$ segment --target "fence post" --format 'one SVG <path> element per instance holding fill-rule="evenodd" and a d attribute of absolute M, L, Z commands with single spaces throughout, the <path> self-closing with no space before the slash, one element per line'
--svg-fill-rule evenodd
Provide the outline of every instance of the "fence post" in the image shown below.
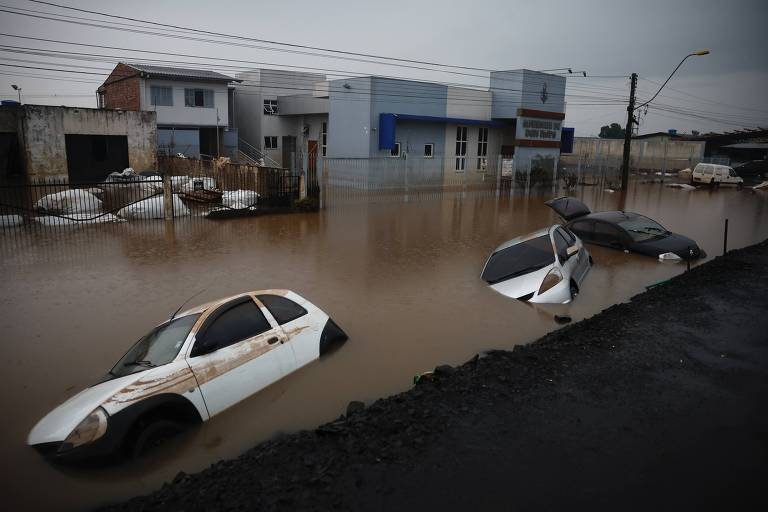
<path fill-rule="evenodd" d="M 304 173 L 302 173 L 299 177 L 299 187 L 300 199 L 305 199 L 307 196 L 307 192 L 306 188 L 307 182 L 306 177 Z"/>
<path fill-rule="evenodd" d="M 496 196 L 498 197 L 500 196 L 501 182 L 502 163 L 502 159 L 500 155 L 496 159 Z"/>
<path fill-rule="evenodd" d="M 579 154 L 577 162 L 577 177 L 576 184 L 577 188 L 578 186 L 581 181 L 581 172 L 582 156 L 583 155 Z"/>
<path fill-rule="evenodd" d="M 164 173 L 162 177 L 163 185 L 163 193 L 164 215 L 165 220 L 173 220 L 174 215 L 173 206 L 173 200 L 172 183 L 170 175 Z"/>
<path fill-rule="evenodd" d="M 322 164 L 321 175 L 320 180 L 318 180 L 318 185 L 320 189 L 319 198 L 319 209 L 326 207 L 326 203 L 327 199 L 326 195 L 327 191 L 327 163 L 328 159 L 323 158 Z"/>

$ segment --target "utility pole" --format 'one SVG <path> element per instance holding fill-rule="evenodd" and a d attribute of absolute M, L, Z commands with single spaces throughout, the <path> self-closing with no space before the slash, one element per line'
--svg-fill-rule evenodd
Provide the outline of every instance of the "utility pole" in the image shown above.
<path fill-rule="evenodd" d="M 633 129 L 633 124 L 635 120 L 634 116 L 636 88 L 638 75 L 635 73 L 631 73 L 631 85 L 629 103 L 627 110 L 627 122 L 625 130 L 625 137 L 623 153 L 622 174 L 622 182 L 621 187 L 624 194 L 628 189 L 629 173 L 630 155 L 631 141 Z"/>

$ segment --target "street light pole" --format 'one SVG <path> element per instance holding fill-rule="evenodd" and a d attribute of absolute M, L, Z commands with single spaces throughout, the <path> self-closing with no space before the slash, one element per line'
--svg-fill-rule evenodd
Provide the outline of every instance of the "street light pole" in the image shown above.
<path fill-rule="evenodd" d="M 622 190 L 625 194 L 628 188 L 631 139 L 632 127 L 636 121 L 634 117 L 634 111 L 646 106 L 654 100 L 676 72 L 689 57 L 696 56 L 702 56 L 710 54 L 709 50 L 702 50 L 702 51 L 691 53 L 685 56 L 671 73 L 653 96 L 647 101 L 637 106 L 634 106 L 637 77 L 637 73 L 632 73 L 631 78 L 631 84 L 630 101 L 627 108 L 628 114 L 627 123 L 625 131 L 625 138 L 622 168 Z"/>
<path fill-rule="evenodd" d="M 12 84 L 12 88 L 17 91 L 18 95 L 18 101 L 20 105 L 21 103 L 21 90 L 23 89 L 15 84 Z"/>

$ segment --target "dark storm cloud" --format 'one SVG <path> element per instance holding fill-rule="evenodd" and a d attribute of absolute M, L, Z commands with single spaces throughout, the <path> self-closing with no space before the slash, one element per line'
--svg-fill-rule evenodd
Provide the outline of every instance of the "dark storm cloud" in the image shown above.
<path fill-rule="evenodd" d="M 325 1 L 250 2 L 245 0 L 213 4 L 204 1 L 164 2 L 141 0 L 129 3 L 62 0 L 68 4 L 94 10 L 255 37 L 392 56 L 495 69 L 571 67 L 594 75 L 641 74 L 640 97 L 650 97 L 656 86 L 647 80 L 663 81 L 682 57 L 691 51 L 710 48 L 711 55 L 690 59 L 680 70 L 659 102 L 706 111 L 714 121 L 650 111 L 642 130 L 674 128 L 682 130 L 730 129 L 739 124 L 757 124 L 762 113 L 745 110 L 748 106 L 768 112 L 768 93 L 763 85 L 768 79 L 768 41 L 763 35 L 768 12 L 768 2 L 753 0 L 726 2 L 710 0 L 653 1 L 546 1 L 528 2 L 500 0 L 485 2 L 392 0 L 386 3 Z M 473 84 L 487 84 L 487 80 L 467 76 L 369 64 L 170 39 L 34 19 L 5 14 L 0 19 L 1 32 L 92 43 L 309 66 Z M 94 93 L 101 76 L 79 75 L 89 83 L 73 83 L 4 75 L 0 82 L 20 83 L 30 98 L 37 94 L 36 103 L 94 105 Z M 600 125 L 612 121 L 623 121 L 625 113 L 623 105 L 591 106 L 584 99 L 569 98 L 567 124 L 576 127 L 578 135 L 597 133 Z M 629 87 L 624 79 L 570 79 L 568 92 L 600 99 L 626 97 Z M 52 8 L 22 0 L 13 0 L 12 5 L 30 9 L 56 11 Z M 0 37 L 0 43 L 26 46 L 54 46 Z M 69 62 L 73 66 L 112 67 L 111 63 Z M 14 95 L 9 86 L 0 87 L 4 98 Z M 20 56 L 0 52 L 0 59 Z M 82 97 L 42 97 L 75 94 Z M 693 99 L 684 95 L 693 94 L 706 100 Z M 66 12 L 71 15 L 96 16 Z"/>

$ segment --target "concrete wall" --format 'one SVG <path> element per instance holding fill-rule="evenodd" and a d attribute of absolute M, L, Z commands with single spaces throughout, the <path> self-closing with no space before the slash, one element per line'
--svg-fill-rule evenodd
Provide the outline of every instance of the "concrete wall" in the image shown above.
<path fill-rule="evenodd" d="M 369 77 L 354 78 L 330 81 L 330 87 L 329 100 L 330 100 L 328 141 L 329 141 L 328 156 L 340 158 L 367 158 L 371 156 L 371 129 L 378 127 L 378 118 L 375 125 L 371 124 L 372 115 L 370 98 L 373 78 Z M 349 88 L 344 88 L 345 84 L 349 84 Z"/>
<path fill-rule="evenodd" d="M 370 98 L 371 105 L 370 116 L 370 126 L 374 129 L 369 141 L 370 155 L 374 157 L 386 157 L 391 155 L 390 150 L 379 150 L 378 129 L 380 113 L 386 113 L 419 115 L 441 117 L 446 117 L 447 86 L 437 84 L 373 77 Z M 398 120 L 396 131 L 396 141 L 408 142 L 407 137 L 412 137 L 413 147 L 417 147 L 426 142 L 433 142 L 437 145 L 442 137 L 443 125 L 436 123 L 404 123 Z M 420 155 L 423 150 L 423 146 L 418 152 Z"/>
<path fill-rule="evenodd" d="M 325 80 L 325 76 L 320 74 L 266 69 L 257 69 L 236 75 L 242 82 L 235 85 L 236 123 L 241 138 L 253 146 L 263 151 L 268 156 L 280 164 L 282 159 L 282 146 L 275 150 L 264 150 L 264 136 L 278 136 L 278 145 L 282 144 L 282 136 L 290 135 L 295 136 L 298 128 L 298 122 L 292 114 L 309 113 L 320 113 L 328 111 L 328 101 L 313 97 L 317 88 L 316 84 Z M 264 115 L 262 102 L 266 99 L 276 99 L 281 113 L 280 96 L 291 96 L 286 101 L 286 115 Z M 309 107 L 306 112 L 299 112 L 298 104 Z M 308 96 L 306 102 L 295 96 Z M 301 140 L 297 138 L 297 147 Z"/>
<path fill-rule="evenodd" d="M 490 75 L 490 86 L 493 99 L 492 114 L 493 118 L 506 119 L 517 117 L 517 108 L 523 108 L 554 112 L 565 112 L 564 98 L 566 82 L 566 77 L 528 70 L 494 71 Z M 546 95 L 542 94 L 546 85 Z"/>
<path fill-rule="evenodd" d="M 631 161 L 633 166 L 642 166 L 646 164 L 656 166 L 660 160 L 678 161 L 682 163 L 687 160 L 692 166 L 704 159 L 705 141 L 677 141 L 666 138 L 654 138 L 652 139 L 633 139 L 631 143 Z M 623 154 L 624 139 L 603 139 L 595 137 L 575 137 L 572 156 L 580 156 L 587 159 L 601 157 L 621 158 Z"/>
<path fill-rule="evenodd" d="M 487 120 L 491 119 L 492 109 L 492 93 L 488 91 L 477 90 L 457 87 L 447 87 L 447 93 L 446 116 L 458 118 L 471 119 Z"/>
<path fill-rule="evenodd" d="M 141 104 L 142 110 L 153 111 L 157 113 L 157 124 L 162 125 L 189 126 L 187 127 L 202 126 L 213 127 L 217 126 L 217 108 L 218 110 L 218 126 L 224 127 L 228 126 L 228 87 L 227 83 L 152 79 L 141 79 Z M 213 90 L 214 108 L 196 107 L 185 107 L 185 92 L 186 88 L 195 89 Z M 173 106 L 156 106 L 151 104 L 151 86 L 166 87 L 171 87 L 173 92 Z"/>
<path fill-rule="evenodd" d="M 127 137 L 129 157 L 129 165 L 138 171 L 155 169 L 157 136 L 155 113 L 140 111 L 126 111 L 31 105 L 23 105 L 22 125 L 27 174 L 31 178 L 68 177 L 65 135 L 70 134 L 93 135 L 115 135 Z"/>

